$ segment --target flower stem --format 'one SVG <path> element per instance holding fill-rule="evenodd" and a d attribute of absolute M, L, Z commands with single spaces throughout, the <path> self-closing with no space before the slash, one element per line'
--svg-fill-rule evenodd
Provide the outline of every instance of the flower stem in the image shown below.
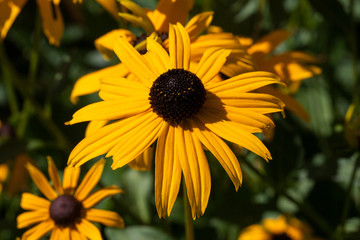
<path fill-rule="evenodd" d="M 194 240 L 194 232 L 193 221 L 191 213 L 191 209 L 189 201 L 187 195 L 187 193 L 185 181 L 183 181 L 183 196 L 184 202 L 185 228 L 186 240 Z"/>

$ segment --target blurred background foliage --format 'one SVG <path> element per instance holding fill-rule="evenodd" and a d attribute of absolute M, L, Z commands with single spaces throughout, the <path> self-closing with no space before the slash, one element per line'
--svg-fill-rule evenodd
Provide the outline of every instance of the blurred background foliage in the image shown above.
<path fill-rule="evenodd" d="M 304 122 L 290 112 L 286 112 L 286 118 L 275 116 L 276 129 L 272 140 L 264 140 L 274 158 L 269 164 L 252 154 L 238 155 L 244 174 L 243 186 L 236 192 L 230 180 L 215 158 L 208 154 L 212 177 L 212 189 L 208 207 L 204 216 L 194 221 L 196 239 L 218 239 L 231 240 L 236 239 L 240 230 L 251 224 L 259 223 L 263 218 L 281 213 L 289 213 L 308 223 L 316 235 L 324 239 L 360 239 L 360 187 L 359 152 L 360 130 L 359 122 L 360 110 L 359 61 L 360 1 L 348 0 L 196 0 L 191 15 L 209 10 L 215 11 L 213 24 L 237 35 L 247 36 L 256 39 L 276 29 L 288 29 L 292 36 L 275 51 L 300 50 L 313 54 L 320 59 L 323 74 L 304 81 L 295 96 L 308 112 L 311 118 L 309 123 Z M 62 0 L 61 6 L 65 24 L 65 31 L 60 48 L 50 46 L 44 36 L 40 38 L 38 59 L 33 55 L 35 22 L 40 20 L 35 17 L 37 9 L 34 1 L 28 2 L 10 30 L 6 39 L 0 45 L 1 65 L 0 98 L 0 117 L 2 124 L 0 147 L 0 163 L 9 163 L 10 168 L 15 168 L 15 158 L 25 152 L 39 168 L 46 172 L 47 165 L 45 156 L 52 155 L 59 169 L 65 168 L 69 151 L 83 138 L 86 125 L 64 126 L 76 110 L 89 103 L 99 100 L 97 94 L 81 97 L 77 105 L 72 104 L 69 98 L 74 82 L 86 73 L 114 64 L 118 60 L 106 61 L 94 48 L 94 39 L 119 26 L 117 22 L 93 0 L 84 0 L 82 4 L 75 5 L 69 0 Z M 154 203 L 153 172 L 139 172 L 126 167 L 113 171 L 107 163 L 100 184 L 104 186 L 116 184 L 124 189 L 126 193 L 101 202 L 100 207 L 117 211 L 124 217 L 127 227 L 122 229 L 101 228 L 104 239 L 151 239 L 184 239 L 184 225 L 183 200 L 180 193 L 169 219 L 158 219 Z M 0 239 L 14 239 L 23 232 L 16 229 L 16 216 L 20 213 L 20 191 L 37 191 L 32 182 L 23 173 L 21 177 L 25 184 L 17 183 L 19 192 L 10 194 L 8 190 L 10 179 L 9 175 L 0 198 Z M 32 85 L 28 85 L 29 72 L 37 59 L 39 64 Z M 153 9 L 157 5 L 155 0 L 138 0 L 139 5 Z M 94 160 L 82 167 L 82 175 L 96 161 Z M 347 112 L 352 103 L 354 114 Z M 123 22 L 121 27 L 129 26 Z"/>

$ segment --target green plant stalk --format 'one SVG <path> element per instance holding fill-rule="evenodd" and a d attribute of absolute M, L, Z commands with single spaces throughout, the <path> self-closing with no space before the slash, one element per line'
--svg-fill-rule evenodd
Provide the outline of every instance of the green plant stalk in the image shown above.
<path fill-rule="evenodd" d="M 14 88 L 9 70 L 8 68 L 7 70 L 7 58 L 5 57 L 6 55 L 3 43 L 0 43 L 0 59 L 2 68 L 2 72 L 4 83 L 6 89 L 9 102 L 10 112 L 11 110 L 12 115 L 16 114 L 19 112 L 18 101 L 15 93 Z"/>
<path fill-rule="evenodd" d="M 33 46 L 31 51 L 29 67 L 29 72 L 27 86 L 28 87 L 30 96 L 32 97 L 35 87 L 37 70 L 38 70 L 39 55 L 39 51 L 41 38 L 41 19 L 39 11 L 37 9 L 36 15 L 34 35 L 34 39 Z M 20 119 L 17 130 L 17 133 L 20 138 L 23 137 L 26 130 L 30 114 L 32 110 L 32 105 L 29 99 L 25 97 L 23 110 Z"/>
<path fill-rule="evenodd" d="M 185 228 L 186 240 L 194 240 L 194 231 L 192 215 L 191 211 L 191 207 L 188 199 L 185 181 L 183 181 L 183 190 L 184 208 L 185 224 Z"/>
<path fill-rule="evenodd" d="M 333 231 L 331 228 L 327 223 L 321 216 L 317 214 L 313 207 L 312 207 L 308 204 L 299 202 L 297 200 L 287 193 L 278 188 L 274 182 L 266 176 L 263 174 L 245 159 L 243 159 L 243 161 L 247 167 L 248 167 L 261 178 L 264 182 L 268 183 L 270 187 L 274 189 L 276 193 L 285 197 L 292 202 L 298 206 L 302 213 L 303 213 L 313 221 L 314 221 L 321 230 L 331 239 L 332 233 L 333 235 Z"/>

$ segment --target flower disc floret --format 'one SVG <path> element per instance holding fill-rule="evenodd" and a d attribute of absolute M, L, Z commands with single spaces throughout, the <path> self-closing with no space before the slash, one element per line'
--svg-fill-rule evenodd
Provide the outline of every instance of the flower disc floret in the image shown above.
<path fill-rule="evenodd" d="M 182 69 L 172 69 L 160 75 L 154 82 L 150 90 L 149 98 L 151 106 L 154 112 L 165 120 L 170 122 L 179 123 L 184 119 L 188 118 L 197 113 L 205 102 L 206 96 L 206 91 L 200 79 L 192 72 Z"/>
<path fill-rule="evenodd" d="M 54 220 L 55 224 L 59 226 L 66 227 L 73 225 L 79 220 L 81 219 L 81 212 L 83 208 L 82 204 L 72 196 L 70 195 L 62 195 L 58 197 L 53 201 L 52 202 L 50 206 L 50 217 Z"/>

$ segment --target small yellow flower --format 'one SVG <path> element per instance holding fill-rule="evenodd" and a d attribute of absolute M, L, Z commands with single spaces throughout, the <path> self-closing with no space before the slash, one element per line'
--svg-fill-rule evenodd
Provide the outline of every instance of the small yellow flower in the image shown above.
<path fill-rule="evenodd" d="M 157 140 L 155 163 L 155 200 L 159 216 L 164 217 L 169 215 L 178 193 L 183 172 L 193 217 L 198 217 L 204 213 L 208 202 L 211 186 L 210 171 L 203 149 L 203 145 L 214 154 L 228 174 L 237 190 L 241 184 L 242 178 L 239 161 L 221 137 L 244 147 L 267 160 L 271 158 L 270 152 L 254 134 L 275 126 L 266 114 L 283 111 L 283 103 L 271 95 L 254 93 L 249 92 L 263 86 L 280 82 L 275 75 L 267 72 L 256 72 L 246 73 L 221 82 L 213 81 L 225 62 L 231 51 L 212 47 L 206 51 L 198 64 L 194 65 L 190 62 L 191 51 L 189 35 L 181 24 L 175 26 L 170 25 L 169 38 L 169 53 L 157 42 L 151 38 L 147 38 L 147 53 L 142 55 L 124 39 L 119 38 L 115 45 L 115 52 L 124 65 L 136 76 L 137 81 L 117 77 L 102 78 L 100 96 L 104 101 L 89 105 L 76 112 L 69 124 L 87 121 L 106 121 L 110 123 L 88 136 L 75 147 L 69 157 L 69 165 L 79 166 L 91 159 L 102 154 L 113 157 L 112 169 L 120 168 L 132 161 L 146 150 Z"/>
<path fill-rule="evenodd" d="M 99 181 L 106 161 L 103 159 L 93 165 L 77 188 L 76 188 L 80 172 L 80 168 L 66 167 L 64 171 L 64 175 L 62 185 L 56 167 L 52 159 L 48 156 L 48 168 L 49 176 L 55 188 L 51 187 L 48 181 L 41 171 L 31 164 L 27 163 L 27 168 L 33 180 L 40 190 L 48 200 L 29 193 L 23 193 L 20 204 L 22 208 L 29 211 L 20 214 L 17 218 L 17 228 L 24 228 L 34 224 L 38 224 L 22 234 L 22 239 L 38 239 L 51 231 L 50 239 L 102 239 L 100 231 L 89 221 L 101 223 L 107 226 L 120 228 L 124 227 L 124 220 L 115 212 L 91 208 L 105 198 L 122 192 L 122 190 L 115 186 L 103 188 L 90 195 L 89 194 Z"/>
<path fill-rule="evenodd" d="M 274 219 L 270 218 L 264 220 L 261 225 L 252 225 L 244 229 L 240 234 L 237 240 L 315 240 L 315 238 L 311 238 L 311 229 L 304 223 L 293 217 L 285 217 L 284 215 L 280 215 L 279 217 Z"/>

